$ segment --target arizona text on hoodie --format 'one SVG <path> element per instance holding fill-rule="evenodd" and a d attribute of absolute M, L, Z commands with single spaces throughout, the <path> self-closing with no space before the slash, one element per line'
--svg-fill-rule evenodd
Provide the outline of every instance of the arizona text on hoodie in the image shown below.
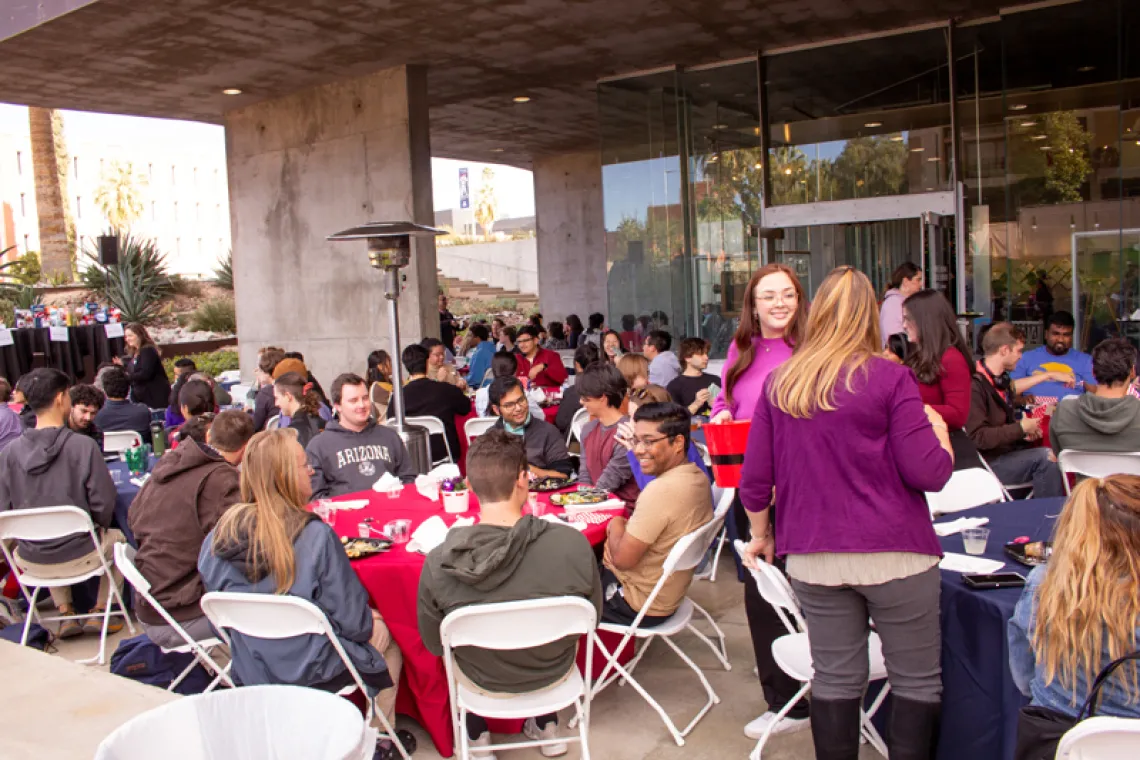
<path fill-rule="evenodd" d="M 312 478 L 313 498 L 333 497 L 369 489 L 386 472 L 398 476 L 404 484 L 413 482 L 417 474 L 401 438 L 392 428 L 369 421 L 359 433 L 344 428 L 337 420 L 327 424 L 323 433 L 314 437 L 306 449 L 310 465 L 314 472 Z"/>

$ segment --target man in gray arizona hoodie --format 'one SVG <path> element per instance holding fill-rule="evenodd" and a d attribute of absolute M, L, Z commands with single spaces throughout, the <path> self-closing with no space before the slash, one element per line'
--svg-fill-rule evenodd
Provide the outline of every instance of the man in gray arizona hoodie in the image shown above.
<path fill-rule="evenodd" d="M 343 374 L 335 379 L 331 389 L 334 407 L 339 414 L 339 421 L 330 421 L 323 431 L 312 439 L 306 449 L 310 466 L 313 470 L 312 481 L 313 498 L 330 497 L 367 490 L 387 471 L 395 475 L 405 484 L 413 482 L 417 474 L 402 440 L 392 428 L 377 424 L 370 419 L 372 409 L 365 380 L 353 374 Z"/>
<path fill-rule="evenodd" d="M 1103 341 L 1092 351 L 1093 371 L 1097 384 L 1094 392 L 1065 398 L 1058 405 L 1049 425 L 1050 443 L 1055 453 L 1067 450 L 1110 453 L 1117 452 L 1140 452 L 1140 399 L 1127 394 L 1135 377 L 1136 350 L 1126 339 L 1114 338 Z"/>

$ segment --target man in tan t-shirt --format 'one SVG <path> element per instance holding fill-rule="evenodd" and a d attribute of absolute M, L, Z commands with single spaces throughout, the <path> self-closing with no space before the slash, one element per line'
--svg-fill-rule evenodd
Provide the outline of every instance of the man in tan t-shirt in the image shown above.
<path fill-rule="evenodd" d="M 697 466 L 688 461 L 690 414 L 684 407 L 671 402 L 648 404 L 638 407 L 634 420 L 633 451 L 644 473 L 656 476 L 639 494 L 631 519 L 615 518 L 608 525 L 603 564 L 602 581 L 605 598 L 602 614 L 602 621 L 628 625 L 633 622 L 661 578 L 664 562 L 678 540 L 709 522 L 714 514 L 709 480 Z M 692 570 L 673 573 L 647 611 L 641 625 L 647 627 L 660 624 L 676 611 L 685 596 L 693 575 Z"/>

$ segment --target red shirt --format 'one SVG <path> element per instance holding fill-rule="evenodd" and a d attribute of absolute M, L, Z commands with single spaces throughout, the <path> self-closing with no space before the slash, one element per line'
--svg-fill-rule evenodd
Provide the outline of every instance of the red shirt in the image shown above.
<path fill-rule="evenodd" d="M 951 346 L 943 355 L 941 363 L 941 372 L 936 382 L 932 384 L 919 383 L 919 391 L 923 403 L 930 406 L 941 415 L 950 430 L 964 429 L 969 415 L 971 395 L 971 375 L 970 366 L 959 350 Z"/>
<path fill-rule="evenodd" d="M 542 387 L 559 388 L 568 377 L 568 373 L 559 354 L 549 349 L 539 348 L 535 356 L 533 363 L 521 354 L 517 354 L 518 368 L 515 375 L 521 378 L 529 377 L 529 372 L 534 363 L 545 365 L 543 371 L 531 380 L 532 384 Z"/>

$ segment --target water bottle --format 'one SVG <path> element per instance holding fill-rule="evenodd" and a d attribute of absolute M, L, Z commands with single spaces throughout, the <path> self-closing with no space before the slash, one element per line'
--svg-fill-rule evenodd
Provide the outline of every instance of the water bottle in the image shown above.
<path fill-rule="evenodd" d="M 163 422 L 159 421 L 154 421 L 150 423 L 150 428 L 152 439 L 152 448 L 155 456 L 160 457 L 165 453 L 165 430 Z"/>

